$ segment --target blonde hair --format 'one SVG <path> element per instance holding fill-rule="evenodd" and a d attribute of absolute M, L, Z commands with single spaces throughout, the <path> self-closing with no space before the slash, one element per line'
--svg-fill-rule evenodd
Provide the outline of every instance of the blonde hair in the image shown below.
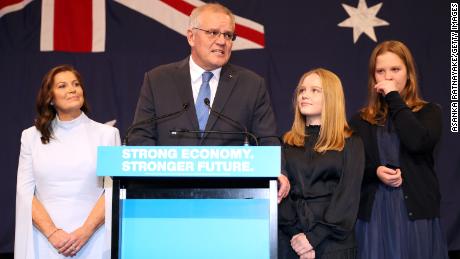
<path fill-rule="evenodd" d="M 346 120 L 344 93 L 340 79 L 331 71 L 321 68 L 317 68 L 303 74 L 295 91 L 293 99 L 293 105 L 295 113 L 294 120 L 291 130 L 284 135 L 283 139 L 286 144 L 302 147 L 305 143 L 305 138 L 309 137 L 305 134 L 306 116 L 301 114 L 297 101 L 298 96 L 300 93 L 299 89 L 306 77 L 313 74 L 317 74 L 320 78 L 323 90 L 323 105 L 321 115 L 321 127 L 318 139 L 313 149 L 320 154 L 330 150 L 342 151 L 345 145 L 345 139 L 351 135 L 351 131 Z"/>
<path fill-rule="evenodd" d="M 218 3 L 210 3 L 208 4 L 202 5 L 194 9 L 190 15 L 189 24 L 189 29 L 198 28 L 200 27 L 200 23 L 199 18 L 201 14 L 205 11 L 209 11 L 217 13 L 223 13 L 229 16 L 230 17 L 233 28 L 235 28 L 235 18 L 232 12 L 226 7 Z"/>
<path fill-rule="evenodd" d="M 426 103 L 421 97 L 419 91 L 417 79 L 416 67 L 414 59 L 410 51 L 405 44 L 399 41 L 384 41 L 375 47 L 370 57 L 368 71 L 368 105 L 361 110 L 361 118 L 370 123 L 376 125 L 382 125 L 384 124 L 388 114 L 388 106 L 384 99 L 384 97 L 376 92 L 374 88 L 376 81 L 375 76 L 376 60 L 378 56 L 389 52 L 397 55 L 403 62 L 406 68 L 407 74 L 407 81 L 405 87 L 400 93 L 403 100 L 410 109 L 415 112 L 421 109 Z"/>

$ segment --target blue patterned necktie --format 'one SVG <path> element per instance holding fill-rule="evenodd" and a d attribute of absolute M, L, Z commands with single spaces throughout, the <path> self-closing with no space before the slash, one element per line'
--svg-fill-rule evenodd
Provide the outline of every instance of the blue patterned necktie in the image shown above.
<path fill-rule="evenodd" d="M 199 129 L 203 131 L 205 130 L 207 121 L 209 116 L 209 108 L 205 105 L 204 101 L 206 98 L 210 99 L 210 92 L 211 94 L 209 82 L 213 76 L 213 72 L 207 72 L 207 71 L 202 74 L 202 81 L 196 102 L 196 109 L 197 117 L 199 124 Z"/>

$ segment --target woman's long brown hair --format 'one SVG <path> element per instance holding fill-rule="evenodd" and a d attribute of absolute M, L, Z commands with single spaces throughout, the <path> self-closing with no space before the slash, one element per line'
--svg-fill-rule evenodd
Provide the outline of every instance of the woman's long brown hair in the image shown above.
<path fill-rule="evenodd" d="M 84 102 L 81 110 L 86 113 L 90 110 L 87 103 L 83 84 L 81 76 L 78 71 L 69 65 L 61 65 L 53 68 L 46 73 L 42 81 L 41 86 L 36 99 L 36 105 L 37 117 L 35 120 L 35 126 L 41 134 L 41 142 L 45 144 L 49 143 L 53 133 L 52 131 L 51 124 L 57 113 L 56 108 L 52 105 L 53 95 L 53 90 L 54 80 L 55 76 L 59 73 L 68 71 L 73 73 L 79 82 L 83 90 L 83 94 Z"/>

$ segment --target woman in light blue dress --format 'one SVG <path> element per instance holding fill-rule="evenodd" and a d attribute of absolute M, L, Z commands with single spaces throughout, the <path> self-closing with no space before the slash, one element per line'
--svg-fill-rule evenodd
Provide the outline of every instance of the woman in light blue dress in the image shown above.
<path fill-rule="evenodd" d="M 88 110 L 81 78 L 78 72 L 70 66 L 65 65 L 53 68 L 45 76 L 38 94 L 36 106 L 38 114 L 34 126 L 22 132 L 17 181 L 15 249 L 15 258 L 63 258 L 71 256 L 75 258 L 110 258 L 110 200 L 111 190 L 108 181 L 96 176 L 97 146 L 120 145 L 119 132 L 116 128 L 93 121 L 85 114 Z"/>

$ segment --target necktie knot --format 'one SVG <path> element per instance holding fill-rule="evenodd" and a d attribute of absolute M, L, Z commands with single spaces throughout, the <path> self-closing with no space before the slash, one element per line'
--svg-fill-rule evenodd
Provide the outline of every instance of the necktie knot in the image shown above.
<path fill-rule="evenodd" d="M 208 71 L 205 71 L 202 75 L 202 79 L 203 83 L 209 83 L 209 82 L 213 76 L 213 73 Z"/>

